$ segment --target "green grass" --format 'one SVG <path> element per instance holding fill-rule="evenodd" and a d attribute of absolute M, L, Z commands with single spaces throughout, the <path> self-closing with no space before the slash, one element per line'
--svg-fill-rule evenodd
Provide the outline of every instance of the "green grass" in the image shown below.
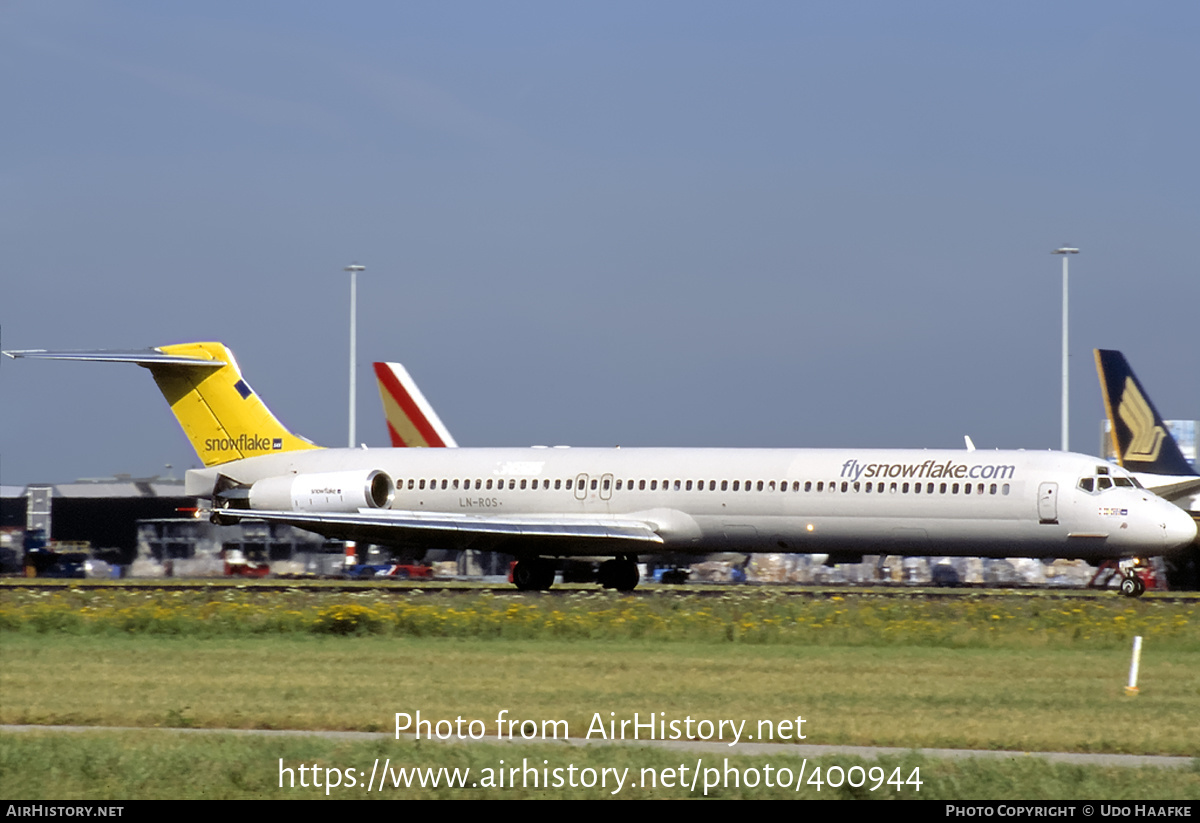
<path fill-rule="evenodd" d="M 572 735 L 583 736 L 594 720 L 643 718 L 746 721 L 745 735 L 756 733 L 759 722 L 804 718 L 805 743 L 1197 756 L 1196 718 L 1200 716 L 1200 604 L 1030 594 L 933 600 L 841 594 L 817 598 L 747 588 L 714 596 L 627 596 L 583 592 L 562 597 L 335 592 L 317 588 L 267 593 L 247 588 L 31 591 L 0 587 L 0 722 L 50 725 L 392 731 L 397 711 L 434 721 L 479 720 L 493 738 L 498 713 L 515 720 L 565 721 Z M 279 763 L 368 770 L 376 757 L 406 766 L 482 769 L 513 758 L 597 768 L 664 769 L 701 758 L 707 768 L 720 766 L 714 755 L 619 747 L 581 748 L 534 742 L 456 746 L 390 740 L 369 743 L 137 731 L 72 734 L 0 734 L 0 794 L 14 798 L 287 797 L 325 796 L 315 789 L 278 788 Z M 1031 799 L 1198 798 L 1197 771 L 1054 766 L 1039 759 L 942 761 L 909 755 L 883 760 L 889 773 L 921 767 L 921 793 L 804 786 L 799 796 Z M 443 789 L 375 791 L 372 796 L 599 797 L 600 789 Z M 1146 637 L 1138 698 L 1123 695 L 1132 634 Z M 750 757 L 733 745 L 727 754 L 738 768 L 782 767 L 789 756 Z M 689 790 L 637 790 L 620 796 L 697 796 Z M 768 797 L 762 786 L 722 790 L 725 797 Z M 819 765 L 870 768 L 874 763 L 832 756 Z M 357 797 L 362 785 L 329 796 Z"/>
<path fill-rule="evenodd" d="M 1123 696 L 1129 654 L 1123 651 L 817 647 L 808 648 L 615 641 L 586 643 L 363 637 L 196 638 L 1 634 L 0 721 L 12 723 L 389 731 L 396 713 L 421 711 L 423 719 L 478 719 L 491 726 L 502 708 L 511 719 L 566 720 L 572 735 L 583 735 L 597 712 L 604 719 L 665 711 L 667 717 L 778 721 L 803 715 L 809 743 L 1192 755 L 1198 754 L 1194 719 L 1200 716 L 1200 653 L 1143 654 L 1140 697 Z"/>
<path fill-rule="evenodd" d="M 0 795 L 15 800 L 244 799 L 365 799 L 686 798 L 690 797 L 819 799 L 1028 800 L 1200 799 L 1200 769 L 1115 768 L 1053 764 L 1037 758 L 938 760 L 911 754 L 869 760 L 837 756 L 810 758 L 680 753 L 640 747 L 577 747 L 557 745 L 431 744 L 392 740 L 340 741 L 309 737 L 258 737 L 142 732 L 94 732 L 79 734 L 0 733 Z M 448 788 L 444 771 L 436 788 L 412 778 L 406 786 L 399 769 L 458 769 L 465 786 Z M 598 784 L 602 769 L 616 770 L 624 781 L 619 791 L 613 771 L 605 774 L 606 787 Z M 847 777 L 861 787 L 830 787 L 825 778 L 841 783 Z M 788 788 L 766 786 L 768 773 L 775 784 L 787 779 Z M 805 775 L 798 792 L 794 784 L 802 768 Z M 313 786 L 312 769 L 316 765 L 320 788 Z M 697 765 L 700 769 L 695 787 L 689 784 Z M 389 777 L 381 790 L 379 775 Z M 658 786 L 649 782 L 652 769 Z"/>
<path fill-rule="evenodd" d="M 422 593 L 419 589 L 397 594 L 374 588 L 345 593 L 306 587 L 278 592 L 215 586 L 197 590 L 161 589 L 32 591 L 0 588 L 0 632 L 31 633 L 178 635 L 183 636 L 332 635 L 529 639 L 630 640 L 805 646 L 913 646 L 967 648 L 1127 649 L 1136 634 L 1160 650 L 1200 652 L 1200 600 L 1178 603 L 1149 599 L 1131 602 L 1109 594 L 1064 598 L 1051 593 L 935 599 L 914 596 L 882 597 L 868 593 L 822 597 L 786 594 L 774 589 L 736 589 L 713 596 L 678 596 L 664 592 L 641 598 L 602 592 L 578 592 L 562 596 Z"/>

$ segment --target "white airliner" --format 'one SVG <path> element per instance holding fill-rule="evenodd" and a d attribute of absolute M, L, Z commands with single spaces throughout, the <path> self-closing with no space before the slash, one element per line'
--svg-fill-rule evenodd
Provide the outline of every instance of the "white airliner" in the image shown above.
<path fill-rule="evenodd" d="M 330 537 L 395 546 L 503 551 L 519 558 L 513 579 L 521 590 L 546 589 L 553 583 L 555 557 L 610 555 L 599 571 L 602 585 L 624 591 L 636 587 L 638 553 L 698 555 L 727 551 L 822 553 L 838 560 L 860 559 L 864 554 L 886 554 L 1107 559 L 1160 555 L 1191 543 L 1198 527 L 1185 512 L 1142 489 L 1127 471 L 1096 458 L 1062 452 L 919 450 L 620 448 L 321 449 L 280 425 L 244 380 L 231 353 L 220 343 L 193 343 L 141 351 L 9 352 L 10 356 L 137 363 L 149 368 L 205 466 L 186 473 L 187 494 L 210 498 L 218 523 L 248 518 L 286 523 Z M 1135 570 L 1127 567 L 1125 594 L 1141 594 Z"/>

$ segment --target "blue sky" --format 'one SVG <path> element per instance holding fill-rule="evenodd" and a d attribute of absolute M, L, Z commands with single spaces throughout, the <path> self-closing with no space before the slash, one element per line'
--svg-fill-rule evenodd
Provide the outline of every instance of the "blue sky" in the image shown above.
<path fill-rule="evenodd" d="M 1094 454 L 1102 412 L 1090 349 L 1122 348 L 1166 417 L 1199 418 L 1200 192 L 1200 7 L 1190 3 L 777 3 L 625 2 L 271 3 L 8 2 L 0 5 L 0 74 L 6 111 L 0 135 L 0 326 L 3 348 L 127 348 L 216 338 L 232 346 L 249 380 L 286 425 L 322 444 L 345 445 L 349 288 L 343 266 L 360 262 L 359 440 L 387 443 L 370 360 L 404 361 L 461 444 L 959 447 L 966 433 L 981 447 L 1058 447 L 1061 266 L 1050 250 L 1067 242 L 1083 249 L 1072 261 L 1072 448 Z M 6 361 L 0 364 L 0 482 L 11 484 L 188 468 L 196 461 L 146 372 L 130 366 Z"/>

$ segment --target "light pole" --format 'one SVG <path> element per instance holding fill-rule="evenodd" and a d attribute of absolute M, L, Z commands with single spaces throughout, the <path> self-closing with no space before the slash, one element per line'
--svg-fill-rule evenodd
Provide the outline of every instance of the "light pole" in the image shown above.
<path fill-rule="evenodd" d="M 354 448 L 356 436 L 356 329 L 357 273 L 365 271 L 365 267 L 357 264 L 353 264 L 344 268 L 344 271 L 349 272 L 351 277 L 350 304 L 350 336 L 349 389 L 349 417 L 348 448 Z"/>
<path fill-rule="evenodd" d="M 1069 386 L 1068 335 L 1068 259 L 1070 255 L 1079 253 L 1079 249 L 1065 246 L 1054 250 L 1052 254 L 1063 256 L 1062 278 L 1063 288 L 1062 311 L 1062 379 L 1061 422 L 1061 450 L 1065 452 L 1069 451 Z"/>

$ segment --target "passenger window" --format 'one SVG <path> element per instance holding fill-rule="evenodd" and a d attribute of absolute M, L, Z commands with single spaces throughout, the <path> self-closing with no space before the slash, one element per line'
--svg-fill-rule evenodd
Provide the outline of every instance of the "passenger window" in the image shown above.
<path fill-rule="evenodd" d="M 657 490 L 657 480 L 651 480 L 650 483 L 650 490 L 654 491 Z"/>
<path fill-rule="evenodd" d="M 908 484 L 907 482 L 902 484 L 902 493 L 908 493 L 909 491 L 909 482 Z"/>
<path fill-rule="evenodd" d="M 805 481 L 804 488 L 804 492 L 810 492 L 812 489 L 812 481 Z"/>
<path fill-rule="evenodd" d="M 689 480 L 686 483 L 686 489 L 687 491 L 691 491 L 693 486 L 693 481 Z"/>

